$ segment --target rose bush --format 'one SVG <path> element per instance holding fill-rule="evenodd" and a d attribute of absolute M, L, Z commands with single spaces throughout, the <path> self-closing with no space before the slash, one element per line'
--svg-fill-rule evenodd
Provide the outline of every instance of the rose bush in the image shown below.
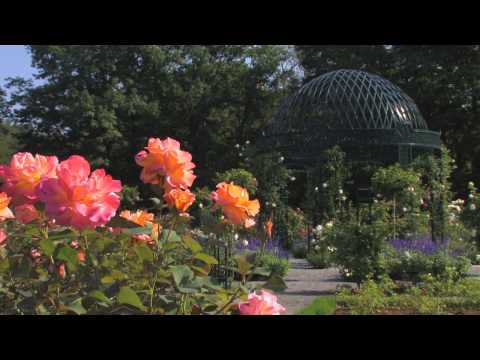
<path fill-rule="evenodd" d="M 87 160 L 76 154 L 61 162 L 55 157 L 22 153 L 14 155 L 9 165 L 0 166 L 0 180 L 2 184 L 0 196 L 0 314 L 275 314 L 281 314 L 285 309 L 276 302 L 275 296 L 266 292 L 255 293 L 246 280 L 229 289 L 221 288 L 209 275 L 217 260 L 205 252 L 196 237 L 197 231 L 189 227 L 190 216 L 185 213 L 196 199 L 189 189 L 196 177 L 193 172 L 195 166 L 189 153 L 180 149 L 180 142 L 169 138 L 163 140 L 151 138 L 145 150 L 138 153 L 134 159 L 142 167 L 141 180 L 162 189 L 166 207 L 175 208 L 175 211 L 166 212 L 160 207 L 156 213 L 143 210 L 125 210 L 117 216 L 120 200 L 121 183 L 107 174 L 102 168 L 92 171 Z M 218 215 L 217 237 L 227 237 L 235 230 L 250 226 L 261 208 L 258 200 L 250 200 L 246 190 L 236 185 L 223 183 L 212 196 L 226 218 L 222 220 Z M 240 259 L 235 270 L 245 279 L 254 272 L 256 266 Z M 11 201 L 15 211 L 9 208 Z"/>

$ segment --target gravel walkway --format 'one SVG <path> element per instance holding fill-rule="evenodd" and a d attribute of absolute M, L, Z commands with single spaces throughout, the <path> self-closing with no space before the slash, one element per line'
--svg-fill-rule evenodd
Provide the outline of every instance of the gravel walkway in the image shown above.
<path fill-rule="evenodd" d="M 304 259 L 291 259 L 291 268 L 284 280 L 288 288 L 284 291 L 277 294 L 278 302 L 287 308 L 286 315 L 292 315 L 311 303 L 316 298 L 323 295 L 329 295 L 334 293 L 338 285 L 349 285 L 356 288 L 356 283 L 346 282 L 342 281 L 338 270 L 334 268 L 326 269 L 313 269 L 309 263 Z"/>

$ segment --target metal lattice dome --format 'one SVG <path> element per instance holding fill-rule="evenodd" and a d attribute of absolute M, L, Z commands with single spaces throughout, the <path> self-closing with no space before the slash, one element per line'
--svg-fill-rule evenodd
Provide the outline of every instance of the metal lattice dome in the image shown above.
<path fill-rule="evenodd" d="M 353 155 L 377 157 L 389 150 L 391 156 L 385 156 L 388 162 L 398 161 L 402 163 L 410 161 L 416 151 L 433 151 L 441 146 L 440 133 L 429 131 L 426 123 L 414 101 L 398 87 L 382 77 L 358 70 L 338 70 L 321 75 L 307 83 L 285 101 L 275 116 L 271 125 L 263 133 L 262 148 L 280 150 L 295 167 L 316 158 L 321 151 L 338 144 L 345 150 L 350 149 Z"/>

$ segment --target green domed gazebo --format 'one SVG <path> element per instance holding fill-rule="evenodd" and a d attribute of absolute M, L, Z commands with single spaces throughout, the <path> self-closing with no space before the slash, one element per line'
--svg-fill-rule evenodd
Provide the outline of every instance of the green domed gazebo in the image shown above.
<path fill-rule="evenodd" d="M 371 161 L 378 161 L 384 164 L 398 163 L 406 165 L 421 153 L 434 153 L 440 150 L 441 142 L 439 132 L 429 131 L 425 121 L 413 100 L 398 87 L 382 77 L 357 70 L 337 70 L 322 75 L 307 83 L 285 101 L 275 116 L 271 125 L 263 131 L 258 145 L 260 149 L 266 151 L 277 150 L 285 157 L 286 165 L 290 168 L 299 170 L 318 163 L 322 152 L 338 144 L 347 154 L 348 160 Z"/>

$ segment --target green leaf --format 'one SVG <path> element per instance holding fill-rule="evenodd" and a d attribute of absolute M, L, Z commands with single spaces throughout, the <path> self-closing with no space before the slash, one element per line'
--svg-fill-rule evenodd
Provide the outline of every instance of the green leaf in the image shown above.
<path fill-rule="evenodd" d="M 201 274 L 206 276 L 210 273 L 209 272 L 202 268 L 195 266 L 191 266 L 192 269 L 199 272 Z"/>
<path fill-rule="evenodd" d="M 83 307 L 82 302 L 82 298 L 79 298 L 77 299 L 65 307 L 67 309 L 77 314 L 78 315 L 82 315 L 87 313 L 87 310 Z"/>
<path fill-rule="evenodd" d="M 143 244 L 141 244 L 136 246 L 135 246 L 134 250 L 137 255 L 142 261 L 153 262 L 154 256 L 154 254 L 152 250 L 147 246 Z"/>
<path fill-rule="evenodd" d="M 48 256 L 52 256 L 55 250 L 56 246 L 50 238 L 48 239 L 44 239 L 39 242 L 39 245 L 41 252 Z"/>
<path fill-rule="evenodd" d="M 194 274 L 193 272 L 188 266 L 184 265 L 178 265 L 174 266 L 171 266 L 170 268 L 175 282 L 177 286 L 178 287 L 179 287 L 185 282 L 189 281 L 194 278 Z"/>
<path fill-rule="evenodd" d="M 280 292 L 286 289 L 288 287 L 287 286 L 282 277 L 278 275 L 273 275 L 262 287 L 276 292 Z"/>
<path fill-rule="evenodd" d="M 248 261 L 246 258 L 246 256 L 240 255 L 238 256 L 236 256 L 235 259 L 237 263 L 237 267 L 236 271 L 237 271 L 241 274 L 239 275 L 245 276 L 249 271 L 252 267 L 252 266 Z"/>
<path fill-rule="evenodd" d="M 70 269 L 71 270 L 75 271 L 77 267 L 78 263 L 77 251 L 72 248 L 68 246 L 63 246 L 60 250 L 57 255 L 57 259 L 65 261 Z"/>
<path fill-rule="evenodd" d="M 76 238 L 78 237 L 78 233 L 74 232 L 73 231 L 69 229 L 64 229 L 66 230 L 59 231 L 55 231 L 49 232 L 48 237 L 48 239 L 53 240 L 51 241 L 70 239 Z"/>
<path fill-rule="evenodd" d="M 7 258 L 3 259 L 0 259 L 0 273 L 4 273 L 8 272 L 8 271 L 10 267 L 9 259 Z"/>
<path fill-rule="evenodd" d="M 146 308 L 142 303 L 135 291 L 128 287 L 121 287 L 118 296 L 118 302 L 121 304 L 126 304 L 131 305 L 143 311 L 146 311 Z"/>
<path fill-rule="evenodd" d="M 101 283 L 105 285 L 107 285 L 111 284 L 115 282 L 115 280 L 111 275 L 107 275 L 101 278 Z"/>
<path fill-rule="evenodd" d="M 184 236 L 183 239 L 183 241 L 185 244 L 194 254 L 199 252 L 202 250 L 202 246 L 195 240 L 190 236 Z"/>
<path fill-rule="evenodd" d="M 270 276 L 271 272 L 268 268 L 262 267 L 257 267 L 259 268 L 255 268 L 255 271 L 254 269 L 253 274 L 262 276 L 266 276 L 266 277 Z"/>
<path fill-rule="evenodd" d="M 136 227 L 134 228 L 124 229 L 124 233 L 131 235 L 150 234 L 151 232 L 151 230 L 149 228 L 145 227 Z"/>
<path fill-rule="evenodd" d="M 167 230 L 163 230 L 161 236 L 161 242 L 180 242 L 181 240 L 180 236 L 174 231 Z"/>
<path fill-rule="evenodd" d="M 316 299 L 309 305 L 298 312 L 297 311 L 297 315 L 330 315 L 334 313 L 336 309 L 336 301 L 335 296 L 323 296 Z"/>
<path fill-rule="evenodd" d="M 204 262 L 207 264 L 212 265 L 218 264 L 218 263 L 217 259 L 205 253 L 197 253 L 195 256 L 195 258 Z"/>
<path fill-rule="evenodd" d="M 88 294 L 89 297 L 99 301 L 110 305 L 112 302 L 104 293 L 98 290 L 94 290 Z"/>

